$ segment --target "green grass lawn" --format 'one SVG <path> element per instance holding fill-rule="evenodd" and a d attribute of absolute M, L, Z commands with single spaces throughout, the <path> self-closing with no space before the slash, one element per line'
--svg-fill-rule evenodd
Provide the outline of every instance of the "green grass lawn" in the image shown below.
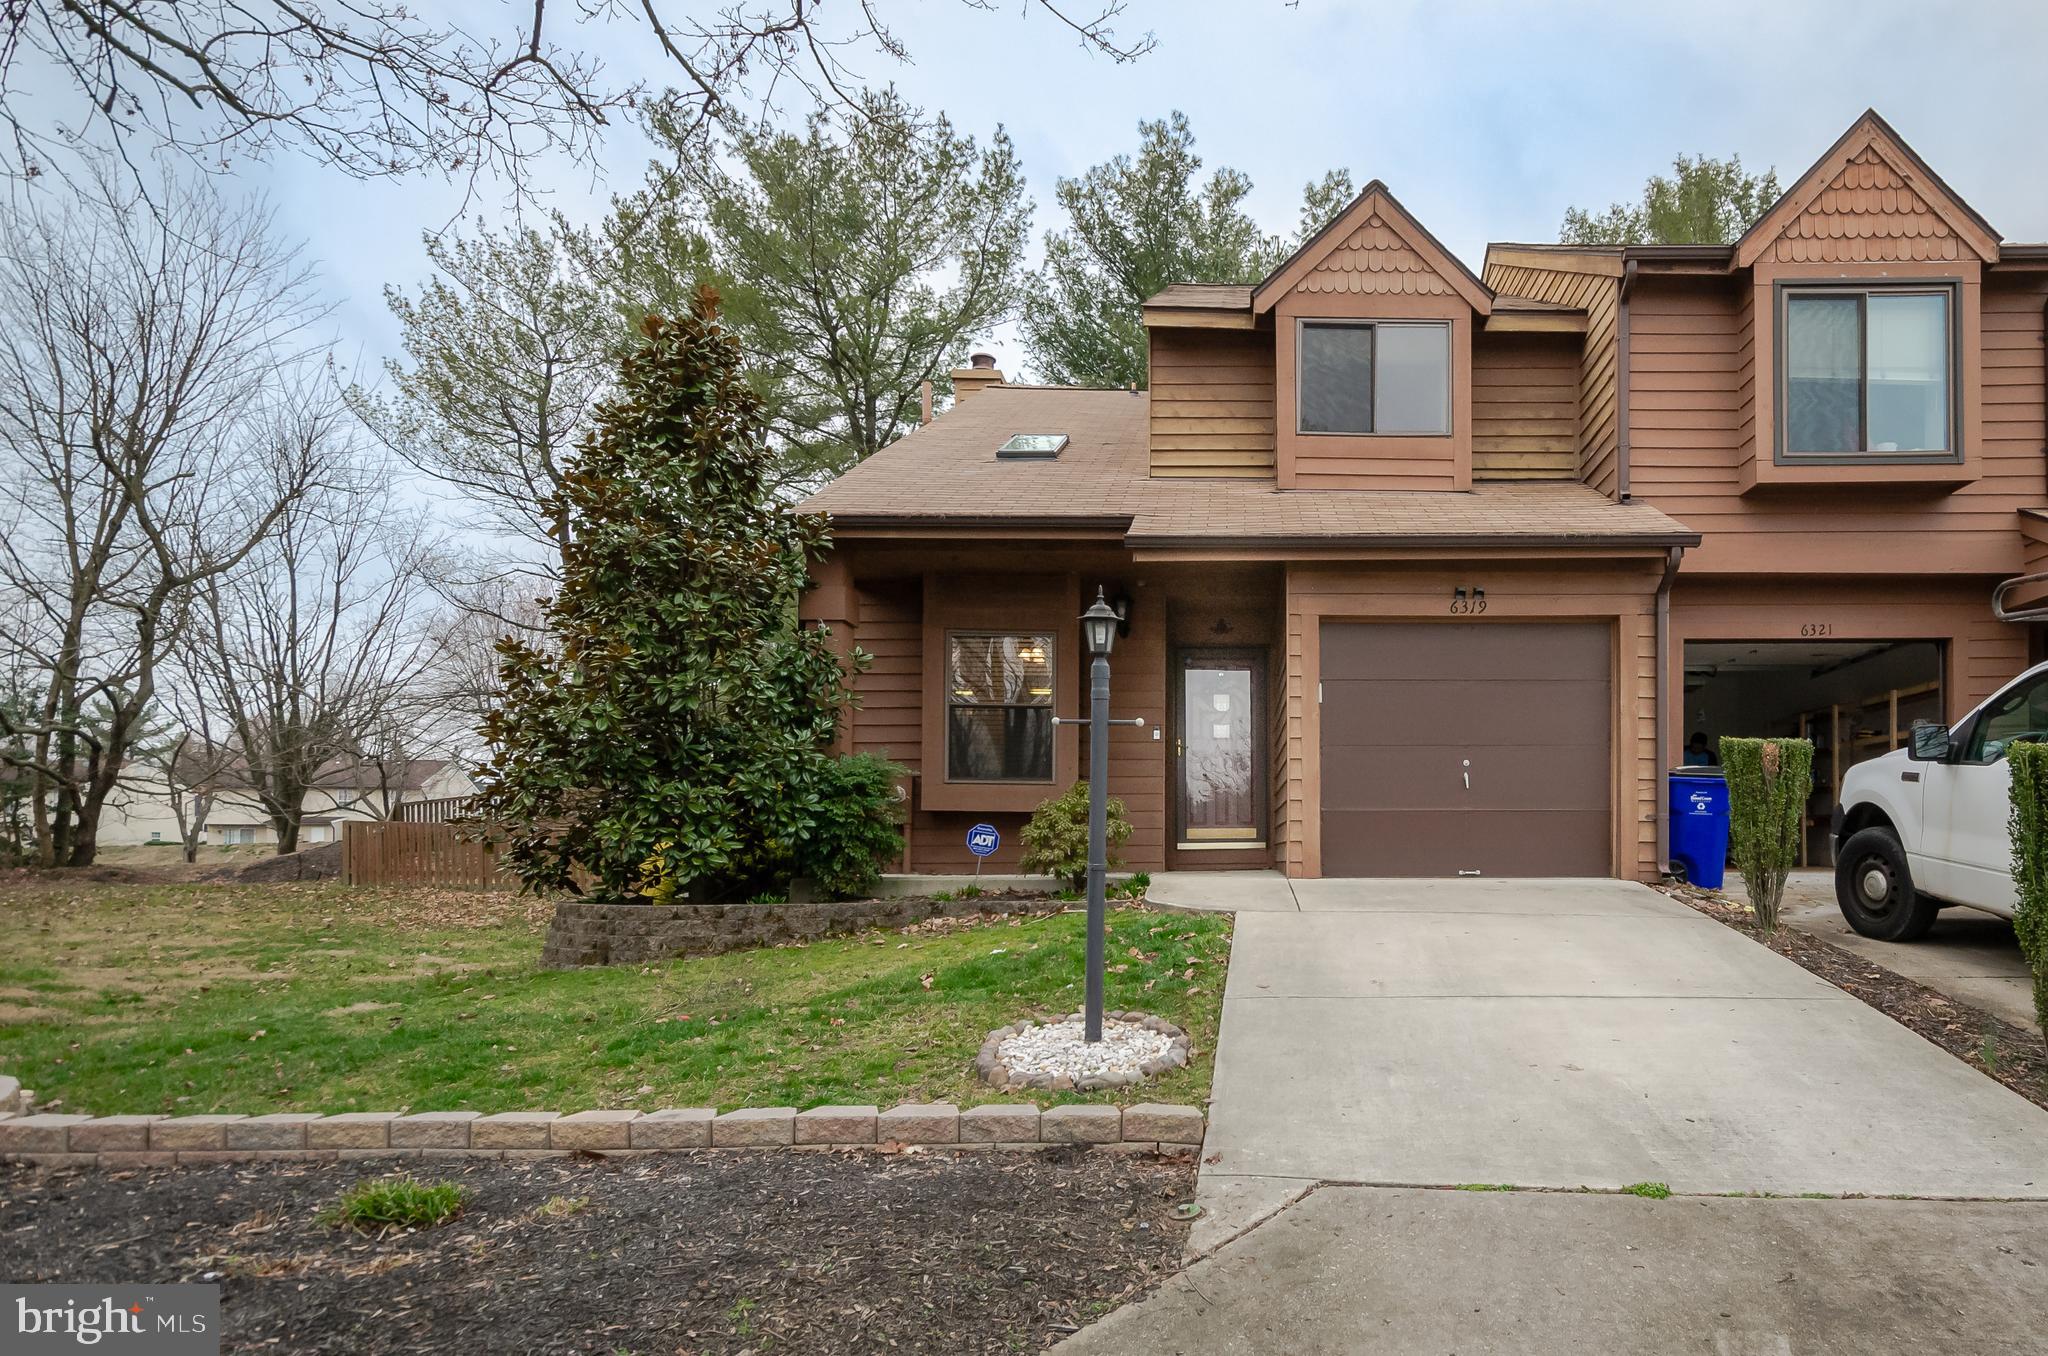
<path fill-rule="evenodd" d="M 1064 1014 L 1080 1004 L 1085 927 L 1080 913 L 904 931 L 648 966 L 544 972 L 535 966 L 549 906 L 506 895 L 294 885 L 252 886 L 70 884 L 46 880 L 0 892 L 0 1067 L 58 1109 L 91 1114 L 632 1107 L 1027 1100 L 977 1083 L 971 1060 L 989 1029 L 1022 1017 Z M 1108 1006 L 1154 1011 L 1191 1031 L 1198 1055 L 1190 1067 L 1124 1092 L 1039 1097 L 1038 1101 L 1203 1101 L 1208 1090 L 1230 932 L 1229 918 L 1121 909 L 1110 914 Z"/>

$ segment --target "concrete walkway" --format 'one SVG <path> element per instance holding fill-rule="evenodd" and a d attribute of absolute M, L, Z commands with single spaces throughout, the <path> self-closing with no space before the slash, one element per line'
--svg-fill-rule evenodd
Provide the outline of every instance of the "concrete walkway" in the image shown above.
<path fill-rule="evenodd" d="M 1906 1352 L 1974 1356 L 2041 1350 L 2040 1318 L 2048 1299 L 2048 1205 L 2032 1203 L 1690 1199 L 1325 1187 L 1217 1254 L 1167 1281 L 1154 1296 L 1118 1311 L 1055 1348 L 1066 1356 L 1411 1356 L 1423 1352 L 1470 1356 L 1570 1352 L 1599 1356 L 1867 1356 Z"/>
<path fill-rule="evenodd" d="M 2048 1198 L 2048 1115 L 1846 994 L 1734 932 L 1645 887 L 1620 881 L 1281 881 L 1296 907 L 1281 910 L 1273 883 L 1246 886 L 1270 908 L 1238 914 L 1198 1197 L 1206 1209 L 1191 1246 L 1206 1251 L 1320 1182 L 1426 1185 L 1496 1183 L 1568 1189 L 1663 1181 L 1676 1191 Z"/>

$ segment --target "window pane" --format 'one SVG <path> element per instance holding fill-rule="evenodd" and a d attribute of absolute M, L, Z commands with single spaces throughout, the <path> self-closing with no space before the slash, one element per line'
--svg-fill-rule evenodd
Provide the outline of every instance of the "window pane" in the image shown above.
<path fill-rule="evenodd" d="M 1008 635 L 956 634 L 949 636 L 948 701 L 964 704 L 1052 705 L 1053 643 L 1049 635 Z"/>
<path fill-rule="evenodd" d="M 1372 393 L 1373 331 L 1370 326 L 1305 324 L 1300 328 L 1299 399 L 1299 431 L 1313 433 L 1368 433 L 1373 431 Z"/>
<path fill-rule="evenodd" d="M 1873 295 L 1868 298 L 1867 343 L 1869 450 L 1875 452 L 1923 452 L 1948 450 L 1948 294 L 1912 294 L 1908 295 Z"/>
<path fill-rule="evenodd" d="M 1052 713 L 1049 707 L 987 707 L 955 706 L 948 711 L 948 778 L 965 781 L 1051 781 L 1053 768 Z"/>
<path fill-rule="evenodd" d="M 1382 324 L 1376 328 L 1376 384 L 1375 426 L 1378 433 L 1444 434 L 1448 432 L 1449 372 L 1449 326 L 1434 324 Z"/>
<path fill-rule="evenodd" d="M 2011 743 L 2020 738 L 2031 737 L 2038 741 L 2048 736 L 2048 677 L 2044 677 L 1997 700 L 1977 723 L 1966 756 L 1972 761 L 1996 761 L 2005 755 Z"/>
<path fill-rule="evenodd" d="M 1862 451 L 1861 420 L 1859 301 L 1856 297 L 1788 297 L 1785 332 L 1786 410 L 1786 450 L 1795 453 L 1853 453 Z"/>

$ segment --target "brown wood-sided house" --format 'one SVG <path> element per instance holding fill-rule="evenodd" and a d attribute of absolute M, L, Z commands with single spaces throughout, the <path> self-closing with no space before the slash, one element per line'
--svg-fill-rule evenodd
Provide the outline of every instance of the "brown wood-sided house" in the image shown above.
<path fill-rule="evenodd" d="M 1171 286 L 1147 303 L 1149 392 L 1014 386 L 986 361 L 957 375 L 954 408 L 823 489 L 805 507 L 832 514 L 837 546 L 817 571 L 803 614 L 873 656 L 841 737 L 915 770 L 908 868 L 951 872 L 971 864 L 964 832 L 983 819 L 1004 831 L 996 865 L 1015 863 L 1022 820 L 1084 769 L 1083 731 L 1050 719 L 1084 713 L 1087 672 L 1075 618 L 1101 588 L 1128 611 L 1113 658 L 1115 714 L 1146 722 L 1113 732 L 1110 782 L 1137 828 L 1123 855 L 1133 869 L 1276 867 L 1291 875 L 1601 875 L 1653 879 L 1664 864 L 1665 776 L 1697 734 L 1805 734 L 1818 744 L 1813 850 L 1824 853 L 1828 801 L 1844 767 L 1900 743 L 1914 718 L 1958 717 L 2039 652 L 2030 628 L 1994 618 L 1993 586 L 2048 559 L 2047 246 L 2007 244 L 1874 113 L 1865 114 L 1734 246 L 1493 245 L 1475 276 L 1376 182 L 1273 274 L 1252 286 Z"/>

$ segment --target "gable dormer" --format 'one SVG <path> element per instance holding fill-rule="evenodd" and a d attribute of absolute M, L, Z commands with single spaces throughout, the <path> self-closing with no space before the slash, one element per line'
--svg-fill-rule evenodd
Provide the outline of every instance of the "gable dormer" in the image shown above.
<path fill-rule="evenodd" d="M 1879 484 L 1950 488 L 1973 481 L 1981 434 L 1980 314 L 1983 267 L 1999 257 L 1999 234 L 1940 180 L 1875 111 L 1865 113 L 1734 246 L 1733 265 L 1750 271 L 1747 324 L 1754 357 L 1748 400 L 1754 434 L 1746 447 L 1741 482 L 1745 491 L 1804 485 Z"/>
<path fill-rule="evenodd" d="M 1492 293 L 1420 225 L 1378 181 L 1372 182 L 1333 221 L 1253 289 L 1251 310 L 1258 323 L 1271 323 L 1274 332 L 1276 473 L 1281 489 L 1463 490 L 1472 480 L 1472 339 L 1475 320 L 1492 312 Z"/>

